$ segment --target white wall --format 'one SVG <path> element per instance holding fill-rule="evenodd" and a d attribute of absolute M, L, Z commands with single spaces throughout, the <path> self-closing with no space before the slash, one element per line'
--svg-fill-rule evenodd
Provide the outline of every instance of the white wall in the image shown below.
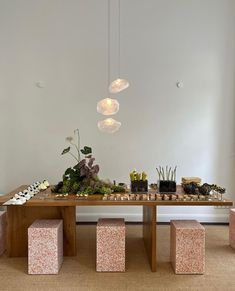
<path fill-rule="evenodd" d="M 102 134 L 97 129 L 97 121 L 103 117 L 96 113 L 96 102 L 107 95 L 107 0 L 0 0 L 0 130 L 1 134 L 0 151 L 0 192 L 4 193 L 21 184 L 32 182 L 47 177 L 53 184 L 59 180 L 64 170 L 73 161 L 68 157 L 61 157 L 60 152 L 65 146 L 64 138 L 72 133 L 73 129 L 80 127 L 82 145 L 91 145 L 97 160 L 101 167 L 100 176 L 127 182 L 129 171 L 134 168 L 147 171 L 151 183 L 156 180 L 156 165 L 178 165 L 178 177 L 196 175 L 202 177 L 203 181 L 214 182 L 226 186 L 228 198 L 235 199 L 235 81 L 235 0 L 122 0 L 122 34 L 122 76 L 129 79 L 131 87 L 117 97 L 121 105 L 120 111 L 116 118 L 123 123 L 119 132 L 113 135 Z M 161 207 L 158 212 L 160 220 L 167 220 L 171 217 L 194 217 L 204 221 L 226 221 L 228 210 L 207 207 L 197 208 L 179 208 Z M 141 208 L 98 208 L 78 208 L 79 219 L 88 220 L 104 215 L 124 215 L 131 220 L 139 220 L 141 216 Z M 116 16 L 117 1 L 111 0 L 112 15 L 111 32 L 111 69 L 112 77 L 116 76 L 117 35 Z M 46 87 L 40 90 L 34 83 L 40 80 L 45 81 Z M 184 81 L 184 88 L 178 89 L 175 84 L 179 80 Z"/>

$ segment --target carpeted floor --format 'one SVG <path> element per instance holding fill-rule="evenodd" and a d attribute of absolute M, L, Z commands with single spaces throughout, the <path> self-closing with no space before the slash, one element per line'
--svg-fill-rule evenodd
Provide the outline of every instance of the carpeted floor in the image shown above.
<path fill-rule="evenodd" d="M 231 249 L 228 244 L 228 226 L 206 226 L 206 273 L 203 275 L 175 275 L 172 270 L 169 260 L 169 225 L 158 225 L 158 269 L 156 273 L 152 273 L 149 266 L 141 236 L 142 234 L 142 229 L 141 225 L 127 225 L 126 254 L 126 273 L 97 273 L 95 270 L 95 225 L 77 225 L 77 232 L 78 253 L 76 257 L 65 257 L 59 275 L 27 275 L 27 258 L 7 258 L 5 254 L 0 259 L 0 291 L 11 290 L 31 290 L 35 291 L 40 290 L 66 290 L 70 291 L 77 290 L 81 291 L 86 290 L 90 291 L 97 290 L 109 290 L 113 291 L 120 290 L 184 290 L 219 290 L 224 291 L 231 290 L 235 290 L 235 250 Z"/>

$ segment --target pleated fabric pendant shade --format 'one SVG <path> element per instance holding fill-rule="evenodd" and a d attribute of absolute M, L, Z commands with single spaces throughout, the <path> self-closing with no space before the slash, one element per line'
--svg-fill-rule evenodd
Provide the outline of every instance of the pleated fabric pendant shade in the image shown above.
<path fill-rule="evenodd" d="M 106 133 L 110 133 L 110 134 L 115 132 L 118 131 L 121 125 L 121 122 L 114 120 L 116 119 L 110 118 L 108 118 L 104 120 L 98 122 L 98 126 L 99 130 Z"/>
<path fill-rule="evenodd" d="M 129 87 L 129 82 L 127 80 L 118 78 L 116 80 L 112 81 L 112 82 L 109 87 L 109 92 L 112 93 L 118 93 L 124 90 Z"/>
<path fill-rule="evenodd" d="M 115 99 L 110 98 L 106 98 L 101 100 L 97 103 L 97 112 L 102 114 L 105 115 L 112 115 L 116 114 L 119 110 L 119 102 Z"/>

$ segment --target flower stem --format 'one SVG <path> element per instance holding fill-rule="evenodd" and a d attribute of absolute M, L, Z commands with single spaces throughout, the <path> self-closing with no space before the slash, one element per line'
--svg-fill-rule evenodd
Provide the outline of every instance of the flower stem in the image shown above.
<path fill-rule="evenodd" d="M 69 152 L 68 152 L 70 155 L 74 157 L 77 162 L 79 162 L 79 161 L 75 155 L 73 153 Z"/>
<path fill-rule="evenodd" d="M 77 129 L 77 145 L 75 145 L 78 153 L 78 161 L 80 161 L 80 136 L 79 129 Z"/>

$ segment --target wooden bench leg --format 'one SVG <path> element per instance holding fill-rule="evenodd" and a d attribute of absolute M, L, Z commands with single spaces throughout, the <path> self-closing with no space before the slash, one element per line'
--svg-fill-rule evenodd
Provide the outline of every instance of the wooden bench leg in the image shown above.
<path fill-rule="evenodd" d="M 35 207 L 19 206 L 7 206 L 7 253 L 9 257 L 23 257 L 27 256 L 28 252 L 28 240 L 27 231 L 29 226 L 37 219 L 63 219 L 63 246 L 64 256 L 76 256 L 76 206 L 63 206 L 59 207 L 53 206 L 48 207 L 33 206 Z"/>
<path fill-rule="evenodd" d="M 157 262 L 156 255 L 156 206 L 145 206 L 144 204 L 143 209 L 143 238 L 150 264 L 152 272 L 156 272 L 156 260 Z"/>

